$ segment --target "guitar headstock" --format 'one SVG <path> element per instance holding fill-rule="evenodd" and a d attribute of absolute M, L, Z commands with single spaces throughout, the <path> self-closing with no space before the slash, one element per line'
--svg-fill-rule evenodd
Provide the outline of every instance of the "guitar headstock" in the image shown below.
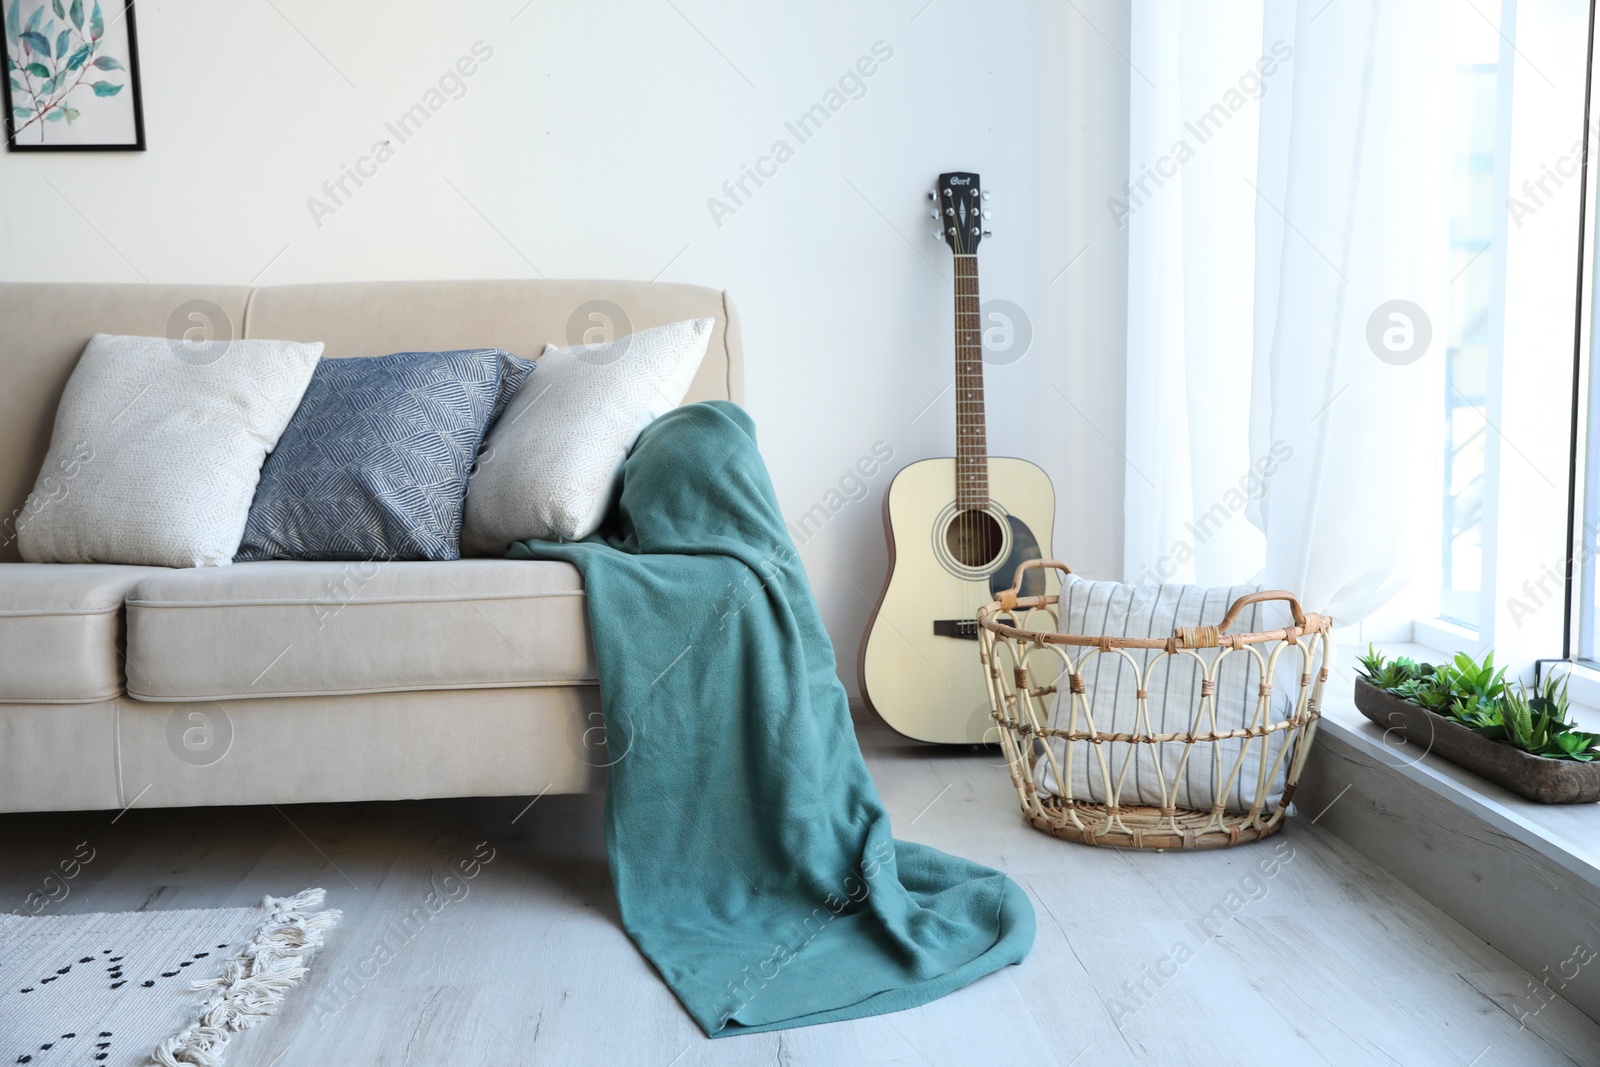
<path fill-rule="evenodd" d="M 935 236 L 942 238 L 955 254 L 973 254 L 983 238 L 991 235 L 983 226 L 988 213 L 983 204 L 990 195 L 981 189 L 979 175 L 971 172 L 948 172 L 940 175 L 935 189 L 928 193 L 929 200 L 935 203 L 930 215 L 940 225 L 933 231 Z"/>

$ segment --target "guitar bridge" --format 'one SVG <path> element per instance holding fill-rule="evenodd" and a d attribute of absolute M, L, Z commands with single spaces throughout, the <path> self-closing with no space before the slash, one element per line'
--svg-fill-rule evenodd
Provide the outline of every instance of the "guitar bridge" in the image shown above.
<path fill-rule="evenodd" d="M 949 619 L 945 620 L 933 620 L 933 635 L 966 640 L 977 640 L 979 635 L 979 626 L 975 620 L 961 619 Z M 995 620 L 1005 625 L 1013 625 L 1013 621 L 1008 617 L 1000 617 Z"/>

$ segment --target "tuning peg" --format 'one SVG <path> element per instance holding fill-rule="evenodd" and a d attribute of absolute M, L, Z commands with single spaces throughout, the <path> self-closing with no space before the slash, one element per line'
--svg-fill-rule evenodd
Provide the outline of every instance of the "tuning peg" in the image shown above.
<path fill-rule="evenodd" d="M 928 190 L 926 196 L 929 201 L 935 201 L 937 198 L 937 193 L 933 190 Z"/>
<path fill-rule="evenodd" d="M 994 216 L 992 209 L 985 208 L 978 213 L 980 217 L 986 220 L 991 220 Z"/>
<path fill-rule="evenodd" d="M 981 191 L 981 199 L 985 201 L 990 200 L 990 192 L 987 188 Z"/>
<path fill-rule="evenodd" d="M 929 212 L 929 216 L 931 219 L 938 220 L 940 216 L 939 217 L 939 212 L 935 209 L 931 209 Z"/>
<path fill-rule="evenodd" d="M 935 228 L 931 230 L 931 235 L 936 238 L 942 238 L 943 236 L 942 232 L 939 229 Z"/>
<path fill-rule="evenodd" d="M 991 231 L 985 230 L 982 233 L 982 237 L 986 239 L 992 237 Z"/>

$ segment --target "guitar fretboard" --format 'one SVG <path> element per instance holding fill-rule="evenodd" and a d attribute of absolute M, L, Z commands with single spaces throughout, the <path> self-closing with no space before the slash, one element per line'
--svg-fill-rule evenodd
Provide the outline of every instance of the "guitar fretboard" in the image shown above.
<path fill-rule="evenodd" d="M 954 258 L 957 441 L 957 472 L 956 503 L 960 509 L 985 508 L 989 499 L 984 392 L 982 334 L 977 260 L 975 254 L 958 254 Z"/>

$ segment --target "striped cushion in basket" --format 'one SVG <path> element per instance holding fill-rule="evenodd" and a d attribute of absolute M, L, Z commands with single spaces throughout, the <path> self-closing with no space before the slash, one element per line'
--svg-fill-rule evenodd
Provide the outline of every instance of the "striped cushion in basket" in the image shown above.
<path fill-rule="evenodd" d="M 1209 733 L 1249 727 L 1257 714 L 1261 671 L 1256 656 L 1247 651 L 1229 652 L 1215 671 L 1215 727 L 1209 715 L 1197 722 L 1205 668 L 1195 655 L 1211 665 L 1222 649 L 1205 649 L 1168 655 L 1157 649 L 1125 649 L 1103 654 L 1092 648 L 1062 645 L 1075 662 L 1086 653 L 1081 669 L 1095 729 L 1101 733 Z M 1144 744 L 1074 742 L 1069 776 L 1074 799 L 1106 804 L 1116 792 L 1122 805 L 1162 806 L 1164 783 L 1168 803 L 1180 808 L 1209 812 L 1220 795 L 1227 811 L 1247 811 L 1257 794 L 1263 743 L 1255 739 L 1239 772 L 1228 782 L 1244 740 L 1196 743 L 1180 777 L 1178 771 L 1185 743 Z M 1259 587 L 1136 586 L 1066 576 L 1058 604 L 1060 633 L 1163 639 L 1177 628 L 1220 624 L 1233 602 Z M 1260 603 L 1247 606 L 1227 632 L 1238 634 L 1266 629 L 1262 614 L 1274 606 Z M 1293 686 L 1274 685 L 1269 714 L 1273 722 L 1291 715 Z M 1071 694 L 1064 673 L 1050 726 L 1068 730 Z M 1035 769 L 1035 782 L 1047 795 L 1058 795 L 1054 771 L 1042 752 Z M 1266 804 L 1275 807 L 1282 795 L 1287 769 L 1286 760 L 1269 779 Z M 1301 671 L 1301 655 L 1291 648 L 1279 655 L 1279 676 Z M 1139 718 L 1136 691 L 1148 671 L 1147 724 Z M 1285 732 L 1267 737 L 1268 768 L 1282 749 Z M 1054 737 L 1049 741 L 1064 769 L 1067 741 Z M 1264 662 L 1278 642 L 1255 645 Z M 1104 755 L 1110 778 L 1109 790 L 1096 752 Z M 1089 727 L 1081 713 L 1075 729 L 1086 733 Z"/>

